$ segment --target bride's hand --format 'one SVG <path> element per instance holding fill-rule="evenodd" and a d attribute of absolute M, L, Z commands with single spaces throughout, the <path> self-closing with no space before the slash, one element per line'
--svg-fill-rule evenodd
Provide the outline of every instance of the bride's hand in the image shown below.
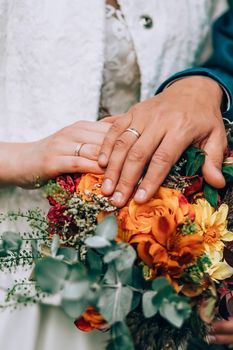
<path fill-rule="evenodd" d="M 103 173 L 103 169 L 99 166 L 97 161 L 99 152 L 105 136 L 111 125 L 105 122 L 97 122 L 79 121 L 74 124 L 64 128 L 52 135 L 39 141 L 27 143 L 0 143 L 0 185 L 15 185 L 28 188 L 34 187 L 36 182 L 41 182 L 57 176 L 64 173 L 86 172 Z"/>
<path fill-rule="evenodd" d="M 220 188 L 225 184 L 221 171 L 224 150 L 227 146 L 225 131 L 220 110 L 222 95 L 222 90 L 213 79 L 198 76 L 182 79 L 176 82 L 157 96 L 136 105 L 123 115 L 118 117 L 107 134 L 100 152 L 99 165 L 106 168 L 105 179 L 102 189 L 105 195 L 110 195 L 114 192 L 112 199 L 114 204 L 120 207 L 124 205 L 133 191 L 147 164 L 148 168 L 145 176 L 138 189 L 134 198 L 136 202 L 141 203 L 145 202 L 152 197 L 165 178 L 173 164 L 177 161 L 185 149 L 191 144 L 202 148 L 206 153 L 206 158 L 202 173 L 209 184 Z M 127 131 L 128 127 L 134 130 Z"/>

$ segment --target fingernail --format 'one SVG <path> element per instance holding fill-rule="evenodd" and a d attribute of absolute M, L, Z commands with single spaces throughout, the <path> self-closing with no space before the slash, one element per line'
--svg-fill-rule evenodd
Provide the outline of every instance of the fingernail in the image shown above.
<path fill-rule="evenodd" d="M 212 335 L 207 335 L 206 334 L 205 341 L 207 344 L 211 344 L 215 342 L 216 341 L 216 337 Z"/>
<path fill-rule="evenodd" d="M 107 193 L 107 192 L 111 192 L 112 190 L 113 184 L 112 180 L 108 179 L 105 179 L 102 185 L 102 190 Z"/>
<path fill-rule="evenodd" d="M 101 153 L 98 158 L 99 163 L 103 164 L 107 164 L 107 158 L 105 154 L 103 153 Z"/>
<path fill-rule="evenodd" d="M 143 189 L 138 189 L 134 197 L 135 200 L 137 201 L 141 201 L 145 199 L 146 195 L 146 191 Z"/>
<path fill-rule="evenodd" d="M 120 192 L 115 192 L 112 197 L 111 200 L 113 202 L 117 204 L 120 204 L 122 202 L 123 198 L 123 194 Z"/>

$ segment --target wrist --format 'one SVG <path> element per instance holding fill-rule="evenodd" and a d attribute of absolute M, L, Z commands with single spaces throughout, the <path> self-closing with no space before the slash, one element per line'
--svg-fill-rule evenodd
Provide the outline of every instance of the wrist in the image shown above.
<path fill-rule="evenodd" d="M 27 155 L 30 151 L 33 143 L 15 143 L 1 142 L 0 145 L 0 186 L 7 186 L 11 185 L 16 186 L 20 186 L 24 187 L 27 181 L 27 168 L 26 163 Z"/>
<path fill-rule="evenodd" d="M 216 102 L 219 108 L 220 107 L 223 101 L 224 93 L 222 88 L 217 81 L 209 77 L 196 75 L 197 76 L 187 76 L 183 77 L 171 82 L 167 87 L 168 88 L 176 87 L 177 88 L 184 89 L 188 93 L 187 94 L 195 92 L 202 93 L 206 96 L 208 95 L 211 100 Z"/>

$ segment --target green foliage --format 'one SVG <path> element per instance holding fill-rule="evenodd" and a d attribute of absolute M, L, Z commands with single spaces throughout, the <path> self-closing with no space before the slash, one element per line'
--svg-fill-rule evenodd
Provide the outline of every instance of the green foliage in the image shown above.
<path fill-rule="evenodd" d="M 209 185 L 210 184 L 205 183 L 204 186 L 204 195 L 206 199 L 210 204 L 212 206 L 215 208 L 217 208 L 218 204 L 218 190 Z"/>
<path fill-rule="evenodd" d="M 169 322 L 176 327 L 180 328 L 182 326 L 186 319 L 188 319 L 191 313 L 191 308 L 188 302 L 187 298 L 179 296 L 172 287 L 169 283 L 166 278 L 161 277 L 153 281 L 152 286 L 153 290 L 145 292 L 143 295 L 143 304 L 142 302 L 144 316 L 148 318 L 154 316 L 159 312 L 161 316 Z"/>
<path fill-rule="evenodd" d="M 186 169 L 185 170 L 186 176 L 192 176 L 198 174 L 199 171 L 201 167 L 204 163 L 205 159 L 205 155 L 204 151 L 197 148 L 191 147 L 189 147 L 184 153 L 184 157 L 187 161 L 186 166 L 185 164 Z"/>
<path fill-rule="evenodd" d="M 227 183 L 232 182 L 233 182 L 233 166 L 228 165 L 224 165 L 222 168 L 222 171 L 225 179 Z"/>
<path fill-rule="evenodd" d="M 134 350 L 133 340 L 132 339 L 129 331 L 125 323 L 123 322 L 117 322 L 112 326 L 111 331 L 111 339 L 109 342 L 106 350 L 117 350 L 121 349 L 128 350 Z"/>

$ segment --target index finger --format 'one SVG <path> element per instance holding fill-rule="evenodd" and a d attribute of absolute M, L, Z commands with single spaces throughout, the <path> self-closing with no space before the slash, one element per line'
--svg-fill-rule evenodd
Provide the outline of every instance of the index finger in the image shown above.
<path fill-rule="evenodd" d="M 134 200 L 139 203 L 144 203 L 148 201 L 153 196 L 165 179 L 169 172 L 171 168 L 181 156 L 184 150 L 188 147 L 189 143 L 187 139 L 183 138 L 178 138 L 176 133 L 174 132 L 167 133 L 163 139 L 160 145 L 155 152 L 151 160 L 147 171 L 145 176 L 140 185 L 135 195 Z"/>

